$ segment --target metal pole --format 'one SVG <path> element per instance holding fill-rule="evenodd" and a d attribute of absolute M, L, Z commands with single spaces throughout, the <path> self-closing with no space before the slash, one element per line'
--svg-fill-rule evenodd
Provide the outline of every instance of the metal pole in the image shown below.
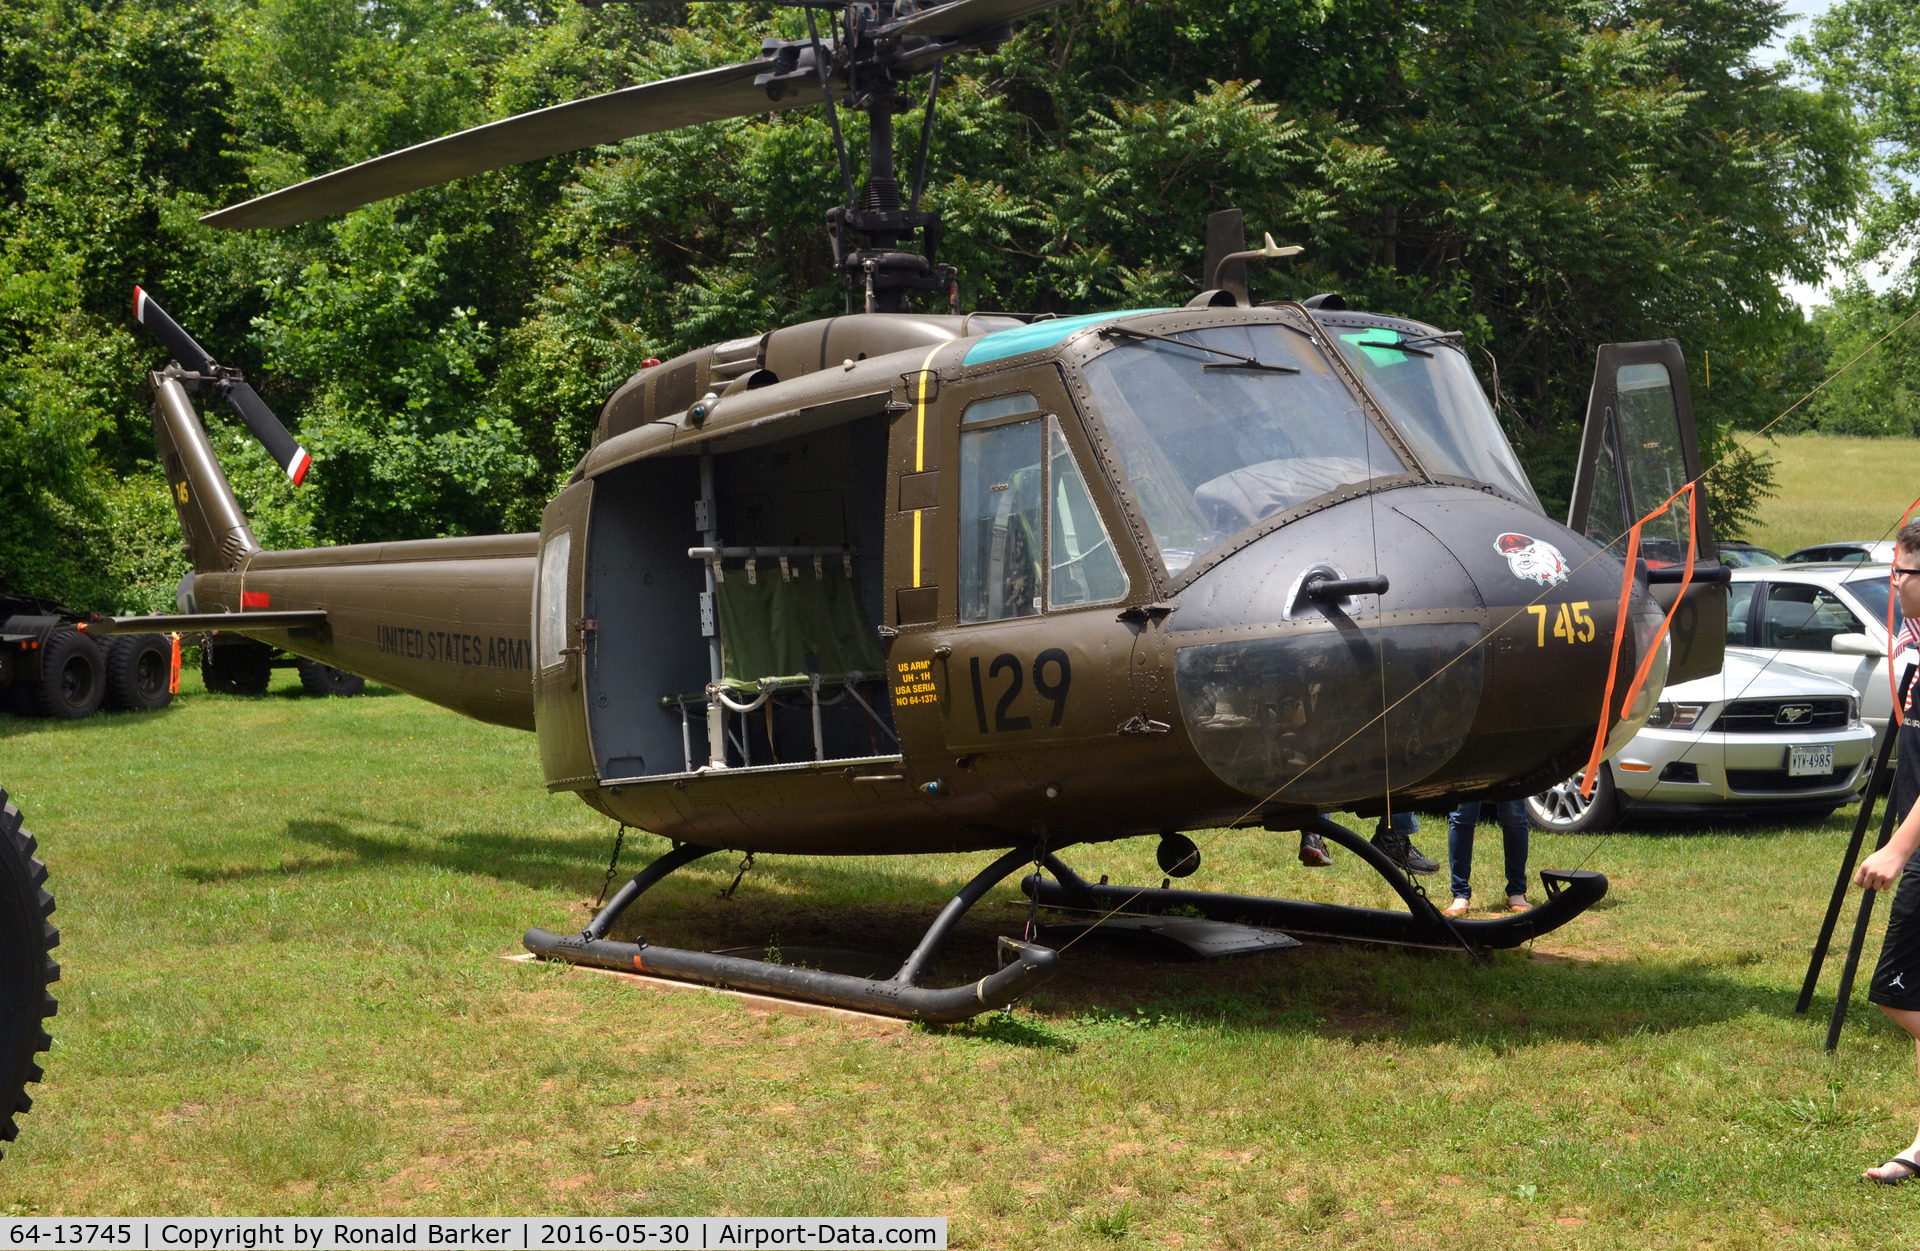
<path fill-rule="evenodd" d="M 1880 782 L 1890 756 L 1897 728 L 1890 718 L 1872 766 L 1873 770 L 1861 798 L 1859 812 L 1833 890 L 1829 906 L 1812 953 L 1802 989 L 1794 1010 L 1800 1014 L 1808 1011 L 1845 898 L 1864 838 L 1877 801 L 1881 798 Z"/>
<path fill-rule="evenodd" d="M 1825 1044 L 1825 1051 L 1835 1052 L 1848 1011 L 1853 982 L 1861 956 L 1877 891 L 1863 889 L 1863 896 L 1842 974 Z M 1881 829 L 1875 848 L 1876 852 L 1887 844 L 1895 827 L 1896 817 L 1896 801 L 1902 796 L 1890 795 L 1884 808 Z M 1887 733 L 1891 735 L 1895 728 L 1890 718 Z"/>
<path fill-rule="evenodd" d="M 714 626 L 708 640 L 710 676 L 708 715 L 709 768 L 726 769 L 726 744 L 725 711 L 719 699 L 718 686 L 723 677 L 723 661 L 717 602 L 717 583 L 713 563 L 703 561 L 705 584 L 704 598 Z M 719 547 L 712 453 L 702 452 L 699 463 L 701 498 L 702 545 L 710 548 Z"/>

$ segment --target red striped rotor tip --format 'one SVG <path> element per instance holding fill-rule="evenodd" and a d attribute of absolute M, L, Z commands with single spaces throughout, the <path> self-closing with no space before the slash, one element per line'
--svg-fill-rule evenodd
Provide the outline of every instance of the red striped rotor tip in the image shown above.
<path fill-rule="evenodd" d="M 303 447 L 296 447 L 296 452 L 287 469 L 288 476 L 295 486 L 301 485 L 312 465 L 312 461 L 310 456 Z"/>

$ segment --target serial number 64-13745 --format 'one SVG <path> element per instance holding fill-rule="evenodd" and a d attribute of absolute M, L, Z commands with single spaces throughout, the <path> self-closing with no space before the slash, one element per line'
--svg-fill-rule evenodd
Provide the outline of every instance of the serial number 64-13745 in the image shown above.
<path fill-rule="evenodd" d="M 15 1246 L 80 1245 L 90 1246 L 103 1243 L 130 1246 L 133 1240 L 132 1223 L 64 1222 L 14 1222 L 9 1225 L 10 1244 Z"/>

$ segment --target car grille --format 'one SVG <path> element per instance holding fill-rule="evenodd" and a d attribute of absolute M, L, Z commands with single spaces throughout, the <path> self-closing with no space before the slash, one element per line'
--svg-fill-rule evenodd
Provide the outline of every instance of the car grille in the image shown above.
<path fill-rule="evenodd" d="M 1710 728 L 1712 732 L 1731 733 L 1775 733 L 1783 730 L 1834 729 L 1847 727 L 1850 719 L 1850 700 L 1844 697 L 1798 698 L 1737 700 L 1729 704 Z M 1806 710 L 1797 717 L 1792 715 L 1794 710 Z"/>
<path fill-rule="evenodd" d="M 1849 780 L 1857 769 L 1856 765 L 1854 769 L 1836 769 L 1834 773 L 1827 775 L 1790 776 L 1785 770 L 1752 770 L 1728 769 L 1726 775 L 1729 789 L 1736 792 L 1757 793 L 1780 793 L 1831 788 Z"/>

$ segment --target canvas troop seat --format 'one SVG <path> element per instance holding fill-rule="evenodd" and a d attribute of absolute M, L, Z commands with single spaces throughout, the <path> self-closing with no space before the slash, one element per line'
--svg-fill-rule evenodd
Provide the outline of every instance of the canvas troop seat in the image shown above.
<path fill-rule="evenodd" d="M 729 726 L 727 739 L 746 765 L 754 764 L 747 715 L 762 710 L 768 749 L 777 754 L 774 714 L 780 693 L 805 691 L 812 721 L 813 761 L 825 760 L 826 745 L 820 710 L 851 698 L 881 735 L 897 743 L 890 726 L 859 688 L 882 682 L 884 662 L 876 633 L 860 604 L 850 548 L 823 559 L 820 549 L 757 549 L 733 569 L 714 559 L 716 624 L 720 638 L 723 676 L 706 691 L 662 698 L 661 705 L 681 712 L 688 771 L 693 769 L 689 707 L 708 705 L 712 699 L 740 718 L 738 735 Z"/>

